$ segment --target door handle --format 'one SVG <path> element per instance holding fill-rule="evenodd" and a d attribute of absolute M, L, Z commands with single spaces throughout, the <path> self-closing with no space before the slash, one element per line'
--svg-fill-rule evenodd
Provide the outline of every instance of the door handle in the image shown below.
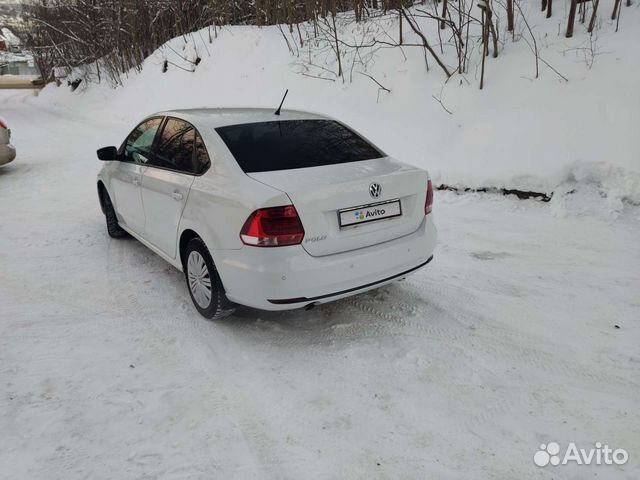
<path fill-rule="evenodd" d="M 181 201 L 183 198 L 183 194 L 177 191 L 174 191 L 171 196 L 172 196 L 173 199 L 177 201 Z"/>
<path fill-rule="evenodd" d="M 134 186 L 138 186 L 140 185 L 140 181 L 139 177 L 134 177 L 132 181 L 132 182 Z"/>

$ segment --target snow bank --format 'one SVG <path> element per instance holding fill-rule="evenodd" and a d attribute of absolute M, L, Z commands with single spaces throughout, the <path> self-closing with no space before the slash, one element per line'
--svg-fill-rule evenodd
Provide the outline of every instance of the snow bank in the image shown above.
<path fill-rule="evenodd" d="M 551 203 L 553 214 L 561 217 L 595 213 L 602 217 L 614 219 L 618 217 L 623 209 L 625 204 L 640 205 L 640 174 L 628 171 L 605 162 L 576 162 L 565 168 L 557 183 Z"/>
<path fill-rule="evenodd" d="M 0 29 L 0 34 L 12 45 L 18 46 L 22 44 L 21 40 L 8 28 L 4 27 Z"/>
<path fill-rule="evenodd" d="M 174 39 L 147 58 L 141 73 L 124 78 L 124 87 L 114 89 L 106 85 L 90 85 L 72 93 L 65 87 L 48 86 L 36 101 L 43 106 L 74 111 L 80 116 L 99 113 L 113 123 L 112 142 L 120 138 L 138 119 L 161 109 L 209 106 L 277 106 L 286 88 L 290 89 L 285 107 L 315 111 L 339 118 L 364 133 L 388 153 L 413 164 L 429 168 L 436 182 L 454 186 L 512 188 L 550 192 L 566 182 L 597 182 L 601 190 L 616 199 L 639 203 L 640 145 L 636 134 L 640 123 L 640 60 L 637 49 L 640 39 L 640 3 L 623 9 L 619 33 L 611 21 L 602 16 L 592 42 L 580 23 L 573 39 L 562 36 L 566 17 L 565 6 L 559 4 L 553 18 L 547 20 L 532 2 L 528 16 L 540 50 L 540 77 L 535 80 L 535 65 L 524 25 L 518 25 L 515 40 L 503 32 L 499 59 L 487 58 L 485 89 L 479 92 L 476 66 L 471 66 L 469 75 L 452 77 L 448 83 L 436 66 L 427 73 L 421 48 L 382 49 L 374 53 L 365 68 L 356 66 L 344 82 L 311 78 L 301 74 L 307 53 L 304 46 L 296 56 L 291 54 L 281 32 L 275 27 L 224 27 L 210 43 L 207 30 Z M 362 72 L 372 76 L 392 92 L 379 91 L 378 86 Z M 390 35 L 397 36 L 397 26 L 391 19 L 387 28 Z M 448 64 L 454 65 L 454 57 L 445 53 Z M 197 68 L 188 61 L 202 58 Z M 547 63 L 569 80 L 564 81 Z M 360 27 L 351 25 L 349 35 Z M 169 71 L 162 72 L 166 59 Z M 325 58 L 327 68 L 335 67 Z M 438 38 L 434 29 L 430 38 Z"/>

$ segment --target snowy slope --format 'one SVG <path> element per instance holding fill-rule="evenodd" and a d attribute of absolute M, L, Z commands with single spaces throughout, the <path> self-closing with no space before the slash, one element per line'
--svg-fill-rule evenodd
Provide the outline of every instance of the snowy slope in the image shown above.
<path fill-rule="evenodd" d="M 602 17 L 593 39 L 595 57 L 591 58 L 590 41 L 583 24 L 577 24 L 575 37 L 567 40 L 562 34 L 566 21 L 565 3 L 558 4 L 552 19 L 545 19 L 536 1 L 524 4 L 543 59 L 569 80 L 565 82 L 541 61 L 539 78 L 534 80 L 535 66 L 529 35 L 520 20 L 515 41 L 503 31 L 499 59 L 488 58 L 485 91 L 478 91 L 477 64 L 472 64 L 466 76 L 454 76 L 446 85 L 444 75 L 433 64 L 427 74 L 421 48 L 379 49 L 367 65 L 367 71 L 392 92 L 379 92 L 375 82 L 357 72 L 365 70 L 357 66 L 344 82 L 315 79 L 300 74 L 308 52 L 304 49 L 292 56 L 278 28 L 230 27 L 221 29 L 210 44 L 207 30 L 173 40 L 149 57 L 141 74 L 132 73 L 124 81 L 124 88 L 114 89 L 105 84 L 71 93 L 66 88 L 47 87 L 34 105 L 58 105 L 74 116 L 88 111 L 122 123 L 121 135 L 140 118 L 157 110 L 198 106 L 277 106 L 286 88 L 290 90 L 285 106 L 329 114 L 350 123 L 396 157 L 430 169 L 438 182 L 472 187 L 489 186 L 530 189 L 550 192 L 566 180 L 587 179 L 581 172 L 589 171 L 588 179 L 613 197 L 640 203 L 640 144 L 637 140 L 640 117 L 640 59 L 636 47 L 640 41 L 640 1 L 623 9 L 619 33 L 612 21 Z M 342 29 L 346 39 L 359 38 L 352 32 L 360 27 L 349 24 Z M 183 70 L 194 66 L 183 59 L 203 59 L 193 73 Z M 397 35 L 397 24 L 391 19 L 385 27 L 390 35 Z M 444 54 L 450 65 L 456 64 L 450 48 Z M 169 60 L 168 73 L 161 73 L 164 60 Z M 410 33 L 405 33 L 405 42 L 415 41 Z M 434 96 L 453 114 L 448 114 Z M 438 38 L 433 29 L 429 38 Z"/>
<path fill-rule="evenodd" d="M 567 217 L 554 216 L 548 204 L 490 195 L 437 194 L 434 215 L 441 234 L 435 260 L 426 269 L 398 284 L 308 311 L 271 314 L 247 309 L 222 322 L 206 322 L 193 309 L 182 275 L 133 239 L 118 241 L 108 238 L 95 192 L 95 146 L 117 139 L 124 127 L 96 109 L 86 116 L 33 104 L 27 93 L 0 92 L 3 112 L 12 122 L 19 159 L 0 170 L 0 476 L 12 480 L 129 479 L 506 479 L 631 479 L 640 477 L 640 422 L 637 414 L 640 395 L 640 305 L 637 294 L 640 281 L 640 215 L 637 207 L 625 207 L 615 222 L 596 214 L 607 200 L 595 195 L 565 197 Z M 622 467 L 598 466 L 536 467 L 531 459 L 541 443 L 552 441 L 590 448 L 596 440 L 628 451 L 630 462 Z"/>

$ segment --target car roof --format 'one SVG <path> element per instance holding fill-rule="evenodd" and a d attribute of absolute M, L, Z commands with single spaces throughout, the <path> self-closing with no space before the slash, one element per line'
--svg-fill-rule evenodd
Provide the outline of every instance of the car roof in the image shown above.
<path fill-rule="evenodd" d="M 203 127 L 216 128 L 226 126 L 253 123 L 272 121 L 301 120 L 311 120 L 328 119 L 328 117 L 313 113 L 294 110 L 282 110 L 280 116 L 274 114 L 275 110 L 270 108 L 195 108 L 193 109 L 180 109 L 161 112 L 156 113 L 154 116 L 162 115 L 167 116 L 171 116 L 183 119 L 193 124 L 197 127 Z"/>

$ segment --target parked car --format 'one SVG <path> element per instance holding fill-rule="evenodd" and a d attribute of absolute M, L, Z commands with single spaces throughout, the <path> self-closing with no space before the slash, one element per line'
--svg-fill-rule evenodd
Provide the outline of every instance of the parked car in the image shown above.
<path fill-rule="evenodd" d="M 231 313 L 235 303 L 269 311 L 308 307 L 360 293 L 405 277 L 432 261 L 437 232 L 432 219 L 433 188 L 427 172 L 393 159 L 345 124 L 323 116 L 297 111 L 284 111 L 278 116 L 266 109 L 195 109 L 155 113 L 136 126 L 119 148 L 112 146 L 98 150 L 98 159 L 106 161 L 97 178 L 98 195 L 110 236 L 117 238 L 130 234 L 184 273 L 195 308 L 206 318 L 220 318 Z"/>
<path fill-rule="evenodd" d="M 16 150 L 14 146 L 10 144 L 11 132 L 8 127 L 7 123 L 0 118 L 0 166 L 7 164 L 14 160 L 16 156 Z"/>

